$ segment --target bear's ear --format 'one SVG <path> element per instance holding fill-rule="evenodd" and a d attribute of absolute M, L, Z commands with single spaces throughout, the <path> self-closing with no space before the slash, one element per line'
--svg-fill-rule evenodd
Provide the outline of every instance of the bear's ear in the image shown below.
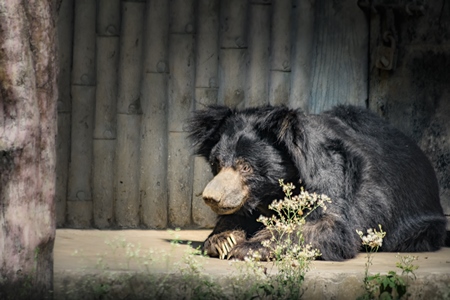
<path fill-rule="evenodd" d="M 299 110 L 290 109 L 281 105 L 280 107 L 274 107 L 266 112 L 260 119 L 258 126 L 261 131 L 273 134 L 279 143 L 285 146 L 287 151 L 293 156 L 297 156 L 299 151 L 304 147 L 304 132 L 303 128 L 304 114 Z"/>
<path fill-rule="evenodd" d="M 187 121 L 186 131 L 189 132 L 189 138 L 193 143 L 195 149 L 195 153 L 208 159 L 212 148 L 219 142 L 221 135 L 220 129 L 225 120 L 232 114 L 232 110 L 230 108 L 223 106 L 210 106 L 206 108 L 207 109 L 195 111 L 193 116 L 189 119 Z"/>

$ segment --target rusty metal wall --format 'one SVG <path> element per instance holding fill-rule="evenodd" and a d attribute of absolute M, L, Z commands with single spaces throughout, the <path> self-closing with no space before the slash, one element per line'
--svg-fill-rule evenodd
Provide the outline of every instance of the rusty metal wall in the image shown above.
<path fill-rule="evenodd" d="M 281 104 L 302 108 L 308 112 L 319 112 L 338 103 L 365 104 L 368 96 L 368 51 L 369 39 L 368 20 L 354 0 L 329 1 L 325 0 L 171 0 L 128 1 L 112 0 L 61 0 L 58 19 L 60 63 L 57 152 L 57 223 L 59 227 L 92 228 L 127 228 L 212 227 L 216 217 L 198 196 L 211 176 L 207 165 L 201 160 L 192 156 L 183 123 L 193 110 L 215 103 L 238 107 L 272 104 Z"/>

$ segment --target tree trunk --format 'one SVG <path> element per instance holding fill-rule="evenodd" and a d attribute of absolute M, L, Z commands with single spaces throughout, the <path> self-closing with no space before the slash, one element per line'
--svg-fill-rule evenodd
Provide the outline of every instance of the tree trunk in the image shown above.
<path fill-rule="evenodd" d="M 9 0 L 0 2 L 0 299 L 42 299 L 51 298 L 53 270 L 53 248 L 55 233 L 54 197 L 55 193 L 55 150 L 57 89 L 55 79 L 57 74 L 55 38 L 54 0 Z"/>

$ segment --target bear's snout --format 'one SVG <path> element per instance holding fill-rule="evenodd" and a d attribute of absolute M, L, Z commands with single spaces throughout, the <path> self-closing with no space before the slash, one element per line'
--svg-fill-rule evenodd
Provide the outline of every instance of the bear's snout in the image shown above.
<path fill-rule="evenodd" d="M 202 194 L 203 199 L 206 204 L 210 206 L 212 210 L 221 215 L 232 214 L 241 208 L 245 202 L 248 196 L 248 190 L 242 180 L 241 176 L 238 171 L 237 171 L 232 168 L 225 168 L 218 173 L 206 186 Z"/>

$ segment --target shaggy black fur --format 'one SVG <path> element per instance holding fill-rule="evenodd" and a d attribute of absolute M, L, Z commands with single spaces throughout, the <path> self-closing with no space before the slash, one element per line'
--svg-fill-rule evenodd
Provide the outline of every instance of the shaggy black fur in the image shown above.
<path fill-rule="evenodd" d="M 300 182 L 307 191 L 329 195 L 332 200 L 325 211 L 319 210 L 310 216 L 305 227 L 305 239 L 321 251 L 323 260 L 341 260 L 354 257 L 361 249 L 361 241 L 355 230 L 376 229 L 379 223 L 387 233 L 382 247 L 383 251 L 435 251 L 444 244 L 446 222 L 440 202 L 436 177 L 429 160 L 414 142 L 380 118 L 363 108 L 348 106 L 339 106 L 320 115 L 305 115 L 301 111 L 280 107 L 266 107 L 246 109 L 240 111 L 218 106 L 197 111 L 189 121 L 188 129 L 198 155 L 205 157 L 211 164 L 213 173 L 217 174 L 224 167 L 234 167 L 237 161 L 244 161 L 250 164 L 253 171 L 243 177 L 250 194 L 242 208 L 236 214 L 219 216 L 216 227 L 203 246 L 208 250 L 223 233 L 235 232 L 242 237 L 232 251 L 234 257 L 243 258 L 250 249 L 260 251 L 267 257 L 267 250 L 262 247 L 260 242 L 271 236 L 256 220 L 260 214 L 271 215 L 267 207 L 273 200 L 284 198 L 278 182 L 281 178 L 298 186 Z"/>

